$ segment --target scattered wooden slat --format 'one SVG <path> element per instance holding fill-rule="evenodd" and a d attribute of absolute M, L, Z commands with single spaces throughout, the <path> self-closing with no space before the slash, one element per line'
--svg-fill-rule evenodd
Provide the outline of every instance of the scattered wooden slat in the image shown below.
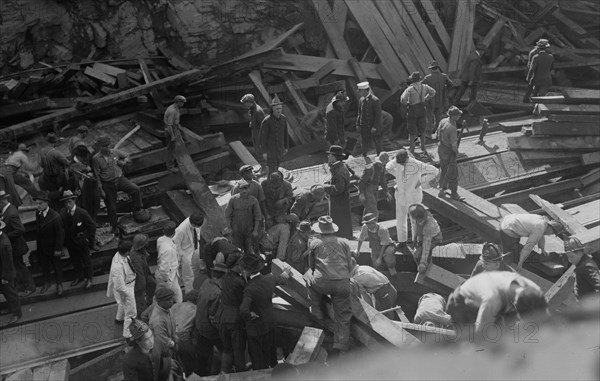
<path fill-rule="evenodd" d="M 600 65 L 600 59 L 596 58 L 590 59 L 585 59 L 574 61 L 559 62 L 554 64 L 554 69 L 562 69 L 584 67 L 591 67 Z M 487 74 L 496 74 L 512 72 L 523 72 L 527 69 L 526 66 L 519 65 L 517 66 L 508 66 L 494 67 L 484 66 L 482 69 L 482 73 Z"/>
<path fill-rule="evenodd" d="M 548 304 L 548 308 L 553 309 L 557 307 L 569 296 L 573 293 L 573 289 L 575 278 L 575 266 L 571 265 L 553 285 L 550 289 L 546 291 L 544 296 Z"/>
<path fill-rule="evenodd" d="M 525 202 L 531 193 L 541 197 L 549 195 L 559 194 L 569 192 L 576 188 L 582 187 L 582 182 L 580 178 L 571 179 L 561 180 L 548 184 L 541 185 L 539 186 L 505 194 L 486 199 L 496 205 L 500 205 L 510 203 L 516 203 L 521 204 Z"/>
<path fill-rule="evenodd" d="M 294 87 L 290 81 L 286 80 L 284 83 L 287 89 L 287 90 L 291 96 L 294 103 L 298 109 L 304 116 L 308 114 L 308 111 L 305 105 L 300 98 Z"/>
<path fill-rule="evenodd" d="M 554 114 L 550 113 L 547 117 L 549 121 L 550 120 L 556 122 L 572 122 L 595 123 L 600 123 L 600 115 L 596 114 L 585 115 L 573 114 Z"/>
<path fill-rule="evenodd" d="M 33 370 L 33 380 L 37 381 L 40 380 L 50 380 L 49 378 L 52 366 L 52 363 L 48 363 L 41 366 L 35 367 Z"/>
<path fill-rule="evenodd" d="M 480 43 L 484 45 L 488 48 L 498 34 L 499 33 L 501 32 L 505 25 L 506 21 L 506 19 L 500 18 L 494 24 L 487 33 Z"/>
<path fill-rule="evenodd" d="M 556 20 L 564 26 L 566 31 L 570 31 L 569 38 L 570 41 L 579 46 L 584 47 L 587 45 L 592 46 L 590 47 L 600 48 L 600 41 L 596 38 L 592 37 L 580 26 L 565 15 L 559 10 L 555 10 L 552 14 L 552 18 Z M 537 5 L 543 9 L 548 3 L 544 0 L 533 0 Z"/>
<path fill-rule="evenodd" d="M 108 75 L 113 77 L 117 77 L 118 74 L 122 74 L 126 73 L 126 70 L 99 62 L 95 62 L 93 66 L 93 69 L 104 73 Z"/>
<path fill-rule="evenodd" d="M 255 168 L 260 168 L 260 165 L 256 159 L 247 149 L 240 141 L 234 141 L 228 143 L 229 146 L 235 153 L 244 165 L 251 165 Z"/>
<path fill-rule="evenodd" d="M 14 373 L 8 377 L 7 376 L 6 381 L 34 381 L 32 369 L 23 369 Z M 39 380 L 40 379 L 36 378 L 35 381 Z M 49 379 L 48 378 L 42 380 L 44 380 L 45 381 Z M 42 375 L 46 375 L 45 373 Z"/>
<path fill-rule="evenodd" d="M 286 359 L 286 362 L 293 365 L 299 365 L 314 361 L 318 354 L 325 335 L 322 329 L 310 327 L 305 327 L 292 353 L 290 353 Z"/>
<path fill-rule="evenodd" d="M 533 135 L 547 135 L 592 136 L 600 135 L 600 127 L 594 123 L 570 122 L 559 122 L 546 121 L 542 122 L 534 122 L 532 125 L 532 129 Z"/>
<path fill-rule="evenodd" d="M 85 74 L 91 77 L 99 80 L 110 85 L 114 85 L 116 82 L 116 78 L 106 74 L 104 72 L 97 70 L 92 67 L 88 66 L 84 71 L 84 75 Z"/>
<path fill-rule="evenodd" d="M 578 221 L 569 213 L 558 206 L 551 203 L 545 200 L 539 196 L 535 194 L 530 194 L 529 197 L 539 206 L 555 220 L 559 221 L 563 225 L 567 231 L 573 235 L 587 232 L 588 229 L 582 224 Z"/>
<path fill-rule="evenodd" d="M 600 103 L 600 90 L 594 89 L 562 89 L 561 91 L 565 98 L 576 103 Z"/>
<path fill-rule="evenodd" d="M 334 72 L 336 68 L 333 62 L 328 62 L 328 63 L 324 65 L 318 70 L 317 71 L 310 75 L 309 79 L 316 80 L 317 84 L 326 76 Z"/>
<path fill-rule="evenodd" d="M 354 77 L 355 75 L 351 68 L 348 64 L 347 60 L 335 59 L 320 57 L 282 53 L 281 57 L 270 59 L 262 65 L 265 68 L 283 70 L 296 71 L 312 73 L 316 72 L 326 64 L 331 61 L 336 69 L 332 74 L 345 77 Z M 369 79 L 382 79 L 377 70 L 377 64 L 367 63 L 361 62 L 360 65 Z"/>
<path fill-rule="evenodd" d="M 256 48 L 231 60 L 221 64 L 218 66 L 224 66 L 229 64 L 233 62 L 239 61 L 253 56 L 259 55 L 266 52 L 277 48 L 290 36 L 294 33 L 298 31 L 305 23 L 299 23 L 294 26 L 284 33 Z"/>
<path fill-rule="evenodd" d="M 4 105 L 0 108 L 0 118 L 4 118 L 19 115 L 30 113 L 37 111 L 46 109 L 51 107 L 52 102 L 49 97 L 42 97 L 42 98 L 21 102 L 12 104 Z"/>
<path fill-rule="evenodd" d="M 426 272 L 422 274 L 418 272 L 414 282 L 416 282 L 425 285 L 429 283 L 423 281 L 423 278 L 436 283 L 444 287 L 447 294 L 451 292 L 465 282 L 465 279 L 443 268 L 432 263 L 429 266 Z"/>
<path fill-rule="evenodd" d="M 531 97 L 531 101 L 535 103 L 554 104 L 563 104 L 567 103 L 564 96 L 562 95 L 548 95 L 544 96 L 533 96 Z"/>
<path fill-rule="evenodd" d="M 448 72 L 453 72 L 461 69 L 463 64 L 473 45 L 472 38 L 472 34 L 475 15 L 475 2 L 465 1 L 458 1 L 455 13 L 454 30 L 453 30 L 451 47 L 448 62 Z"/>
<path fill-rule="evenodd" d="M 510 150 L 539 150 L 562 151 L 568 151 L 587 152 L 600 150 L 600 136 L 579 136 L 575 137 L 571 136 L 561 137 L 519 136 L 510 136 L 506 138 Z"/>
<path fill-rule="evenodd" d="M 584 246 L 585 253 L 590 255 L 596 253 L 600 252 L 600 226 L 596 226 L 596 227 L 589 229 L 585 232 L 574 235 L 581 241 Z"/>
<path fill-rule="evenodd" d="M 193 65 L 182 57 L 178 55 L 174 52 L 164 43 L 158 45 L 158 49 L 164 56 L 168 58 L 170 64 L 176 69 L 184 71 L 193 69 L 194 67 Z"/>
<path fill-rule="evenodd" d="M 419 0 L 424 8 L 427 15 L 429 19 L 430 23 L 434 25 L 436 32 L 447 52 L 449 52 L 451 47 L 451 40 L 439 14 L 438 13 L 431 0 Z"/>
<path fill-rule="evenodd" d="M 148 67 L 146 63 L 143 58 L 138 58 L 138 62 L 143 76 L 145 84 L 149 84 L 154 81 L 149 71 Z M 150 90 L 150 94 L 152 98 L 153 102 L 158 110 L 163 111 L 164 107 L 161 101 L 161 98 L 158 92 L 158 90 L 154 88 Z"/>
<path fill-rule="evenodd" d="M 592 153 L 587 153 L 583 154 L 581 158 L 582 164 L 586 165 L 591 164 L 595 164 L 600 163 L 600 152 L 590 152 Z"/>

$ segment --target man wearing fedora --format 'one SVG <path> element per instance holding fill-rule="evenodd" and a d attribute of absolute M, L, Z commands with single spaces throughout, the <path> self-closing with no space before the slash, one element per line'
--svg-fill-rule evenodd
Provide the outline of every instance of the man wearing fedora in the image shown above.
<path fill-rule="evenodd" d="M 62 208 L 62 203 L 59 201 L 62 195 L 62 191 L 67 188 L 68 176 L 67 171 L 71 162 L 56 148 L 61 144 L 60 139 L 53 133 L 48 133 L 46 139 L 47 145 L 41 148 L 39 154 L 40 158 L 40 162 L 43 172 L 39 179 L 38 184 L 41 190 L 48 192 L 50 199 L 50 204 L 52 208 L 58 211 Z"/>
<path fill-rule="evenodd" d="M 326 196 L 326 194 L 324 186 L 320 184 L 313 184 L 309 190 L 305 190 L 299 193 L 295 198 L 290 210 L 290 213 L 296 214 L 300 220 L 308 220 L 316 205 L 322 201 Z"/>
<path fill-rule="evenodd" d="M 268 170 L 269 174 L 278 171 L 282 158 L 287 151 L 289 137 L 286 130 L 287 126 L 287 118 L 282 114 L 283 104 L 276 94 L 270 105 L 271 111 L 262 122 L 260 130 L 261 142 L 260 146 L 263 152 L 263 157 L 267 162 Z"/>
<path fill-rule="evenodd" d="M 591 256 L 585 253 L 585 247 L 578 238 L 572 236 L 564 242 L 565 254 L 571 264 L 575 266 L 575 272 L 574 295 L 580 300 L 586 296 L 600 293 L 600 271 L 598 265 Z"/>
<path fill-rule="evenodd" d="M 21 201 L 18 193 L 14 194 L 9 190 L 13 189 L 16 192 L 15 184 L 18 185 L 31 195 L 35 194 L 38 190 L 32 182 L 34 173 L 38 172 L 38 165 L 31 160 L 28 156 L 29 149 L 25 144 L 21 143 L 17 145 L 15 142 L 9 142 L 9 148 L 11 152 L 4 162 L 0 166 L 0 176 L 4 177 L 6 183 L 11 186 L 5 186 L 6 190 L 10 195 L 12 204 L 18 207 Z"/>
<path fill-rule="evenodd" d="M 459 75 L 461 82 L 460 87 L 455 95 L 453 103 L 457 105 L 468 88 L 470 90 L 469 97 L 469 103 L 476 101 L 478 84 L 481 78 L 482 66 L 482 56 L 488 48 L 483 44 L 480 43 L 476 45 L 476 49 L 469 54 L 461 70 Z"/>
<path fill-rule="evenodd" d="M 487 242 L 483 244 L 482 253 L 471 274 L 471 277 L 482 272 L 497 271 L 513 271 L 512 268 L 505 264 L 501 259 L 508 254 L 502 254 L 500 249 L 498 245 L 491 243 Z"/>
<path fill-rule="evenodd" d="M 313 225 L 312 230 L 319 235 L 309 242 L 309 270 L 304 274 L 309 290 L 310 310 L 318 319 L 322 319 L 324 315 L 321 309 L 321 300 L 324 295 L 329 295 L 333 305 L 335 326 L 333 348 L 340 351 L 348 351 L 350 341 L 350 321 L 352 317 L 350 275 L 352 268 L 352 255 L 348 241 L 335 235 L 339 229 L 330 216 L 323 216 Z"/>
<path fill-rule="evenodd" d="M 338 91 L 327 106 L 326 109 L 326 130 L 325 139 L 332 145 L 336 144 L 345 147 L 346 145 L 346 141 L 344 125 L 345 105 L 349 98 L 346 95 L 344 91 Z"/>
<path fill-rule="evenodd" d="M 433 60 L 428 67 L 430 74 L 426 75 L 422 82 L 435 90 L 435 96 L 430 99 L 427 109 L 427 124 L 426 133 L 430 139 L 432 135 L 436 130 L 441 120 L 444 113 L 448 108 L 449 104 L 448 97 L 448 91 L 453 88 L 454 84 L 445 73 L 442 72 L 437 61 Z"/>
<path fill-rule="evenodd" d="M 308 267 L 308 253 L 309 255 L 308 244 L 309 238 L 311 231 L 311 226 L 309 221 L 301 221 L 292 233 L 285 250 L 285 256 L 283 260 L 299 272 L 299 273 L 304 274 Z"/>
<path fill-rule="evenodd" d="M 411 153 L 414 153 L 416 137 L 420 137 L 421 150 L 426 154 L 425 136 L 427 113 L 427 107 L 428 101 L 436 95 L 436 91 L 428 85 L 421 82 L 421 74 L 418 72 L 413 72 L 408 79 L 409 85 L 402 94 L 400 99 L 402 114 L 406 116 L 407 122 L 407 127 L 410 145 L 409 149 Z"/>
<path fill-rule="evenodd" d="M 350 174 L 348 168 L 344 162 L 347 157 L 341 146 L 336 145 L 332 145 L 327 152 L 328 154 L 328 162 L 331 173 L 331 179 L 328 184 L 324 185 L 324 189 L 329 195 L 329 213 L 332 218 L 340 228 L 338 235 L 348 239 L 352 239 L 352 217 L 350 207 L 350 198 L 349 194 L 350 180 Z"/>
<path fill-rule="evenodd" d="M 44 284 L 39 293 L 45 293 L 49 288 L 51 281 L 51 270 L 55 271 L 56 293 L 60 296 L 63 292 L 63 288 L 62 284 L 63 280 L 62 269 L 60 261 L 63 254 L 64 240 L 64 227 L 59 213 L 49 207 L 50 198 L 47 192 L 40 192 L 33 197 L 36 204 L 36 224 L 37 258 L 42 270 L 44 277 Z"/>
<path fill-rule="evenodd" d="M 22 315 L 19 296 L 16 289 L 16 278 L 17 276 L 13 261 L 12 245 L 9 239 L 3 231 L 6 225 L 4 221 L 0 219 L 0 287 L 0 291 L 5 297 L 12 315 L 7 325 L 13 324 L 19 321 Z"/>
<path fill-rule="evenodd" d="M 377 206 L 378 198 L 378 190 L 381 185 L 384 196 L 387 201 L 391 201 L 391 195 L 389 194 L 386 176 L 385 166 L 389 161 L 389 155 L 385 152 L 381 152 L 375 160 L 366 166 L 360 179 L 358 182 L 359 195 L 359 199 L 364 208 L 363 215 L 370 213 L 378 215 L 379 214 Z"/>
<path fill-rule="evenodd" d="M 106 135 L 101 135 L 96 141 L 96 146 L 98 151 L 92 158 L 91 164 L 94 172 L 98 180 L 98 187 L 101 187 L 105 194 L 106 207 L 110 222 L 114 232 L 118 232 L 117 223 L 117 213 L 116 208 L 118 191 L 124 191 L 130 196 L 133 205 L 132 210 L 134 219 L 138 222 L 147 222 L 150 218 L 150 214 L 143 210 L 142 198 L 139 187 L 124 176 L 121 166 L 125 165 L 130 162 L 129 155 L 121 151 L 110 148 L 110 138 Z"/>
<path fill-rule="evenodd" d="M 89 289 L 92 285 L 93 272 L 90 251 L 95 245 L 95 239 L 96 225 L 94 221 L 86 210 L 77 206 L 75 202 L 78 197 L 71 190 L 65 190 L 60 200 L 65 206 L 60 212 L 61 217 L 65 232 L 65 237 L 64 244 L 67 249 L 74 268 L 75 278 L 71 285 L 72 287 L 77 285 L 85 279 L 84 289 Z"/>
<path fill-rule="evenodd" d="M 265 369 L 277 365 L 277 354 L 275 338 L 275 314 L 273 306 L 272 297 L 277 285 L 285 284 L 289 278 L 289 272 L 283 272 L 279 277 L 271 273 L 264 275 L 260 273 L 266 265 L 261 257 L 255 254 L 245 254 L 240 260 L 240 266 L 244 275 L 249 280 L 244 290 L 243 297 L 239 310 L 241 317 L 245 321 L 248 344 L 248 351 L 252 360 L 252 366 L 253 370 Z"/>
<path fill-rule="evenodd" d="M 552 73 L 554 61 L 554 56 L 548 52 L 549 44 L 546 40 L 539 40 L 537 45 L 538 51 L 531 59 L 531 61 L 528 65 L 528 71 L 526 79 L 528 84 L 528 88 L 522 102 L 526 103 L 531 102 L 530 96 L 545 96 L 552 84 Z"/>
<path fill-rule="evenodd" d="M 457 123 L 463 112 L 455 106 L 451 106 L 448 112 L 448 117 L 443 119 L 440 123 L 437 132 L 437 136 L 439 141 L 438 148 L 438 152 L 440 163 L 440 168 L 441 172 L 440 176 L 438 197 L 445 197 L 447 188 L 451 190 L 451 199 L 459 201 L 461 199 L 457 192 L 458 184 L 458 175 L 457 158 L 459 154 L 458 149 L 458 134 Z"/>
<path fill-rule="evenodd" d="M 265 114 L 263 108 L 256 103 L 254 94 L 245 94 L 240 101 L 248 111 L 249 121 L 249 126 L 251 130 L 252 141 L 255 154 L 257 159 L 262 159 L 263 149 L 262 151 L 261 146 L 260 131 L 262 122 L 265 118 Z"/>
<path fill-rule="evenodd" d="M 165 111 L 163 119 L 165 127 L 167 152 L 167 159 L 166 166 L 169 171 L 174 172 L 178 172 L 178 171 L 174 157 L 175 142 L 182 139 L 180 128 L 180 109 L 186 102 L 186 98 L 181 95 L 175 95 L 173 102 Z"/>
<path fill-rule="evenodd" d="M 10 241 L 12 249 L 13 262 L 16 272 L 17 290 L 23 292 L 20 296 L 25 297 L 30 295 L 35 292 L 36 288 L 33 278 L 30 271 L 24 263 L 23 256 L 29 252 L 29 248 L 24 238 L 25 228 L 22 223 L 18 209 L 14 205 L 9 202 L 9 196 L 4 190 L 0 190 L 0 220 L 6 223 L 2 231 Z"/>
<path fill-rule="evenodd" d="M 414 248 L 413 255 L 419 273 L 425 273 L 432 260 L 432 251 L 434 247 L 441 244 L 442 240 L 442 235 L 440 227 L 438 223 L 422 204 L 414 204 L 409 207 L 409 214 L 411 219 L 412 239 Z"/>
<path fill-rule="evenodd" d="M 397 272 L 395 266 L 396 265 L 395 252 L 395 246 L 389 234 L 388 230 L 377 223 L 378 216 L 373 213 L 366 213 L 363 218 L 361 231 L 358 238 L 357 250 L 355 254 L 357 257 L 360 253 L 360 249 L 364 241 L 368 241 L 371 253 L 372 266 L 378 270 L 387 270 L 393 277 Z"/>
<path fill-rule="evenodd" d="M 362 154 L 364 158 L 366 158 L 371 145 L 375 146 L 377 155 L 383 150 L 382 145 L 382 108 L 381 101 L 373 93 L 368 82 L 362 82 L 357 84 L 359 98 L 358 113 L 356 123 L 356 131 L 360 134 Z"/>

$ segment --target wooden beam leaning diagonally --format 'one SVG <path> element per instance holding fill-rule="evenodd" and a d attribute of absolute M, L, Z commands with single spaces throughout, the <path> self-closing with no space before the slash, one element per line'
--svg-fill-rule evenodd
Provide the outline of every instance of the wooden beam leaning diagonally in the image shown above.
<path fill-rule="evenodd" d="M 451 47 L 451 40 L 439 14 L 435 8 L 431 0 L 419 0 L 424 8 L 427 15 L 430 21 L 435 28 L 437 34 L 446 50 L 449 52 Z"/>
<path fill-rule="evenodd" d="M 144 81 L 147 85 L 148 84 L 154 81 L 151 75 L 147 65 L 143 58 L 138 58 L 138 62 L 143 75 Z M 161 101 L 161 99 L 157 89 L 150 90 L 150 94 L 154 103 L 158 110 L 163 111 L 164 107 Z"/>
<path fill-rule="evenodd" d="M 402 21 L 401 27 L 407 32 L 409 44 L 412 46 L 412 50 L 418 52 L 417 56 L 420 57 L 419 62 L 420 68 L 419 70 L 423 72 L 423 74 L 427 72 L 428 65 L 434 58 L 428 47 L 424 41 L 409 12 L 405 7 L 405 1 L 395 0 L 390 2 L 398 15 Z M 446 64 L 445 58 L 441 57 L 444 62 L 439 62 L 443 66 L 443 70 L 445 70 Z"/>
<path fill-rule="evenodd" d="M 325 335 L 322 329 L 311 327 L 305 327 L 292 353 L 290 353 L 286 359 L 286 362 L 296 366 L 308 363 L 309 362 L 314 361 L 318 354 Z"/>
<path fill-rule="evenodd" d="M 574 272 L 577 266 L 571 265 L 563 274 L 553 285 L 550 289 L 546 291 L 544 295 L 550 309 L 552 309 L 561 304 L 573 291 L 574 280 L 575 276 Z"/>
<path fill-rule="evenodd" d="M 545 200 L 541 197 L 535 194 L 530 194 L 529 198 L 533 201 L 539 206 L 554 219 L 560 222 L 565 228 L 569 233 L 574 234 L 584 233 L 588 231 L 588 229 L 570 214 L 558 206 L 549 202 Z"/>

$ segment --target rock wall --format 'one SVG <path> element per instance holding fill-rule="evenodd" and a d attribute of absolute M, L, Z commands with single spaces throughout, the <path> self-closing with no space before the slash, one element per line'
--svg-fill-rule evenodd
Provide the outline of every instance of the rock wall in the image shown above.
<path fill-rule="evenodd" d="M 288 1 L 266 0 L 11 0 L 1 0 L 0 5 L 0 65 L 3 74 L 29 68 L 38 61 L 53 65 L 88 58 L 101 59 L 144 56 L 157 54 L 157 46 L 164 43 L 193 63 L 210 65 L 231 58 L 259 45 L 299 22 L 306 22 L 304 39 L 308 50 L 323 50 L 325 42 L 318 20 L 313 13 L 311 2 L 307 0 Z"/>

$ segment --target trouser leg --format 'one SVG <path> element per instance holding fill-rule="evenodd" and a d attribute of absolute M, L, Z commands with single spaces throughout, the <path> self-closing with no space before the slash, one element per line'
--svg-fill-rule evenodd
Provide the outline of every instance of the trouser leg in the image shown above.
<path fill-rule="evenodd" d="M 21 289 L 24 290 L 35 290 L 36 288 L 34 280 L 31 273 L 25 264 L 22 255 L 14 255 L 13 260 L 14 265 L 17 275 L 17 290 Z"/>
<path fill-rule="evenodd" d="M 455 96 L 454 101 L 455 104 L 459 102 L 466 91 L 468 87 L 468 82 L 462 81 L 461 80 L 461 84 Z"/>
<path fill-rule="evenodd" d="M 102 182 L 102 187 L 104 191 L 105 195 L 105 200 L 107 212 L 110 224 L 113 228 L 117 226 L 117 216 L 116 212 L 117 194 L 117 188 L 115 182 Z"/>
<path fill-rule="evenodd" d="M 477 100 L 478 83 L 474 82 L 470 87 L 470 92 L 469 101 L 472 102 Z"/>
<path fill-rule="evenodd" d="M 396 273 L 396 266 L 395 249 L 394 245 L 389 245 L 383 249 L 383 261 L 388 271 L 393 275 Z"/>
<path fill-rule="evenodd" d="M 350 296 L 351 292 L 350 283 L 349 279 L 343 280 L 336 280 L 332 288 L 332 293 L 330 294 L 332 301 L 336 326 L 334 333 L 334 341 L 333 348 L 344 351 L 349 350 L 350 336 L 350 323 L 352 315 Z"/>
<path fill-rule="evenodd" d="M 71 262 L 73 266 L 76 280 L 77 279 L 81 279 L 83 278 L 83 274 L 82 257 L 80 248 L 77 246 L 71 245 L 66 249 L 68 249 Z"/>
<path fill-rule="evenodd" d="M 362 133 L 361 136 L 361 152 L 363 157 L 367 157 L 370 147 L 372 143 L 373 139 L 370 133 Z"/>
<path fill-rule="evenodd" d="M 402 243 L 406 242 L 408 238 L 407 225 L 408 205 L 404 204 L 404 200 L 400 200 L 396 196 L 396 216 L 397 238 L 398 242 Z"/>
<path fill-rule="evenodd" d="M 382 136 L 378 134 L 377 135 L 373 135 L 372 139 L 376 150 L 377 155 L 378 155 L 383 151 L 382 142 Z"/>
<path fill-rule="evenodd" d="M 9 307 L 10 312 L 14 315 L 18 317 L 22 316 L 20 301 L 16 288 L 15 280 L 12 280 L 7 283 L 0 284 L 0 291 L 6 299 Z"/>
<path fill-rule="evenodd" d="M 181 261 L 181 277 L 184 285 L 185 293 L 187 293 L 193 290 L 194 274 L 191 263 L 191 259 L 192 253 L 183 253 Z"/>
<path fill-rule="evenodd" d="M 143 208 L 141 193 L 139 187 L 124 176 L 121 176 L 117 181 L 116 188 L 127 193 L 130 197 L 132 201 L 133 205 L 133 212 Z"/>
<path fill-rule="evenodd" d="M 137 318 L 141 318 L 140 317 L 142 313 L 147 307 L 145 295 L 145 290 L 139 290 L 141 291 L 136 291 L 134 294 L 136 313 Z"/>

